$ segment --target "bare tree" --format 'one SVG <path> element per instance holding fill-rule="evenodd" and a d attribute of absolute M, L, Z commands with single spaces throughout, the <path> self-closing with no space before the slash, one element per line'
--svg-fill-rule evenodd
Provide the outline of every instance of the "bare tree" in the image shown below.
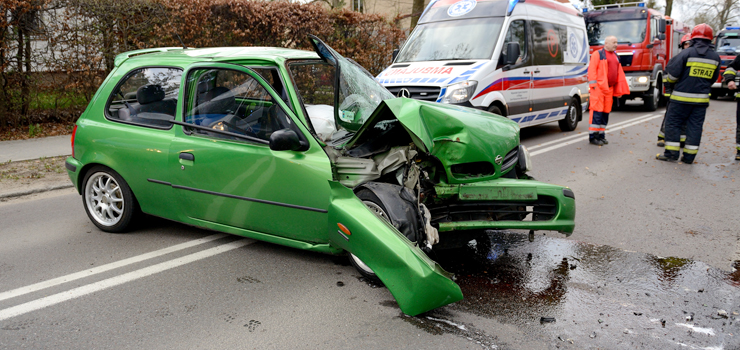
<path fill-rule="evenodd" d="M 692 14 L 694 16 L 689 16 L 686 22 L 692 22 L 695 24 L 705 23 L 709 25 L 716 31 L 730 24 L 737 24 L 740 17 L 740 3 L 736 0 L 707 0 L 700 2 L 681 0 L 680 4 L 683 13 Z"/>

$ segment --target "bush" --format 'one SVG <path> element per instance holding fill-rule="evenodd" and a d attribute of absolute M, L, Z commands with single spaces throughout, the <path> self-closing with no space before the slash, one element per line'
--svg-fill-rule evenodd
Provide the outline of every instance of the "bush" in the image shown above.
<path fill-rule="evenodd" d="M 0 128 L 25 123 L 38 123 L 51 116 L 79 115 L 113 65 L 114 58 L 119 53 L 136 49 L 166 46 L 181 46 L 181 40 L 189 47 L 247 46 L 271 46 L 312 50 L 306 35 L 314 34 L 345 56 L 353 59 L 376 75 L 390 63 L 392 49 L 397 47 L 405 36 L 404 32 L 382 16 L 365 14 L 344 10 L 330 10 L 318 3 L 303 4 L 284 1 L 216 0 L 36 0 L 29 1 L 0 0 L 0 11 L 6 11 L 6 19 L 14 19 L 8 14 L 22 10 L 44 20 L 44 24 L 35 26 L 46 30 L 33 35 L 43 43 L 44 50 L 30 53 L 23 58 L 34 63 L 24 66 L 10 64 L 18 51 L 16 42 L 28 43 L 28 35 L 19 41 L 18 33 L 24 22 L 17 20 L 0 22 L 2 33 L 0 44 L 0 82 L 3 86 L 3 92 L 0 96 Z"/>

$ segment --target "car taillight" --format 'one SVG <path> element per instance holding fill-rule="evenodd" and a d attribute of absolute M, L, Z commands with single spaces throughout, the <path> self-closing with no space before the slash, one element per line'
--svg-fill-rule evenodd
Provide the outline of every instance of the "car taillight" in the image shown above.
<path fill-rule="evenodd" d="M 75 136 L 77 128 L 77 125 L 75 125 L 73 129 L 73 132 L 71 138 L 72 155 L 73 159 L 75 155 L 74 152 L 74 146 Z"/>

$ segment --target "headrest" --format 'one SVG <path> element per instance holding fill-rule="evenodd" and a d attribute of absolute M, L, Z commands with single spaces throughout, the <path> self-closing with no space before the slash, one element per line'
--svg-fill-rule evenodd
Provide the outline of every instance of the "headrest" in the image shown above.
<path fill-rule="evenodd" d="M 136 95 L 137 101 L 142 105 L 163 100 L 165 96 L 164 90 L 161 86 L 157 85 L 146 85 L 138 88 Z"/>

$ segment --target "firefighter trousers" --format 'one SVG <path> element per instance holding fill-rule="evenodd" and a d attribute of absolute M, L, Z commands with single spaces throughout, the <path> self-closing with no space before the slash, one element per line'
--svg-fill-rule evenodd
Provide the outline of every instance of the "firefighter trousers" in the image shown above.
<path fill-rule="evenodd" d="M 666 142 L 664 155 L 668 158 L 677 160 L 680 153 L 680 136 L 683 125 L 686 124 L 686 140 L 683 152 L 683 161 L 689 164 L 693 162 L 699 149 L 707 107 L 707 105 L 692 104 L 675 101 L 671 101 L 666 117 Z"/>
<path fill-rule="evenodd" d="M 738 154 L 740 154 L 740 94 L 736 95 L 737 102 L 736 115 L 736 149 Z"/>
<path fill-rule="evenodd" d="M 666 112 L 662 121 L 658 136 L 658 140 L 664 140 L 665 138 L 665 129 L 667 117 L 668 109 L 670 104 L 670 100 L 669 98 L 666 102 Z M 680 140 L 680 142 L 685 142 L 686 138 L 686 131 L 687 127 L 685 124 L 682 129 Z M 740 144 L 740 140 L 738 143 Z"/>

